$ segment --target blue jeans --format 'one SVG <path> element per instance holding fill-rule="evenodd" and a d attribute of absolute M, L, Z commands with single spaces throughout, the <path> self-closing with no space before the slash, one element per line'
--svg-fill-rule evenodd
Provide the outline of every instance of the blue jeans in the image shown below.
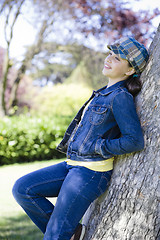
<path fill-rule="evenodd" d="M 108 186 L 111 176 L 112 170 L 107 172 L 98 172 L 90 170 L 84 167 L 76 166 L 69 166 L 66 162 L 62 162 L 55 165 L 44 168 L 28 174 L 17 180 L 13 188 L 13 194 L 16 200 L 32 220 L 44 234 L 44 240 L 70 240 L 79 222 L 92 201 L 104 193 Z M 45 197 L 58 197 L 55 206 Z"/>

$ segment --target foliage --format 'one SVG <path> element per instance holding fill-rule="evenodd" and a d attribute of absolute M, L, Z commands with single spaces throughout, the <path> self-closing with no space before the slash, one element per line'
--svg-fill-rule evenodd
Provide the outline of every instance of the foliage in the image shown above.
<path fill-rule="evenodd" d="M 83 61 L 85 67 L 90 75 L 90 79 L 89 77 L 87 84 L 89 84 L 87 85 L 95 89 L 99 89 L 101 87 L 106 85 L 108 80 L 102 73 L 102 71 L 104 63 L 104 59 L 106 58 L 106 54 L 101 52 L 92 51 L 88 51 L 88 53 L 86 54 L 84 54 Z"/>
<path fill-rule="evenodd" d="M 54 84 L 59 83 L 63 83 L 65 80 L 71 73 L 73 69 L 76 65 L 78 61 L 75 60 L 75 54 L 70 54 L 70 50 L 68 51 L 69 46 L 65 46 L 55 43 L 57 42 L 46 42 L 43 44 L 43 48 L 40 53 L 36 55 L 32 58 L 30 67 L 29 68 L 29 73 L 32 78 L 37 81 L 38 81 L 39 85 L 45 85 L 49 83 L 47 82 L 53 82 Z M 74 49 L 76 53 L 78 47 L 78 51 L 80 48 L 80 46 L 75 47 L 74 43 L 71 47 L 72 51 Z"/>
<path fill-rule="evenodd" d="M 6 108 L 9 115 L 14 115 L 15 111 L 18 114 L 22 113 L 27 110 L 31 108 L 33 99 L 37 94 L 38 92 L 38 88 L 34 86 L 33 87 L 33 83 L 32 79 L 26 76 L 23 76 L 22 80 L 19 85 L 17 93 L 18 104 L 15 106 L 11 108 L 12 98 L 12 89 L 14 81 L 16 77 L 17 73 L 16 69 L 13 67 L 11 67 L 8 73 L 8 78 L 6 91 L 5 92 L 5 96 Z"/>
<path fill-rule="evenodd" d="M 102 74 L 103 63 L 105 58 L 105 54 L 99 51 L 95 51 L 85 46 L 76 44 L 58 45 L 54 50 L 53 47 L 54 43 L 50 42 L 45 43 L 44 51 L 34 57 L 32 61 L 32 67 L 30 68 L 30 72 L 31 77 L 35 80 L 37 80 L 33 82 L 37 82 L 43 86 L 49 83 L 55 84 L 59 82 L 59 83 L 70 82 L 79 83 L 79 79 L 80 77 L 80 82 L 92 88 L 98 88 L 100 85 L 105 84 L 106 80 Z M 57 62 L 59 58 L 59 63 Z"/>
<path fill-rule="evenodd" d="M 6 53 L 6 63 L 4 68 L 0 66 L 0 70 L 3 68 L 3 74 L 2 83 L 0 87 L 1 96 L 0 103 L 0 113 L 3 115 L 10 115 L 7 106 L 8 103 L 5 98 L 8 84 L 8 76 L 12 63 L 10 55 L 10 48 L 14 35 L 14 27 L 20 15 L 24 16 L 24 11 L 29 17 L 29 22 L 36 26 L 37 31 L 37 35 L 33 46 L 26 48 L 26 52 L 23 59 L 19 62 L 17 74 L 12 85 L 11 92 L 12 97 L 10 100 L 9 108 L 16 106 L 18 101 L 17 96 L 18 87 L 23 78 L 23 75 L 30 69 L 32 60 L 36 55 L 43 52 L 46 45 L 46 41 L 54 41 L 63 43 L 65 45 L 70 41 L 71 45 L 76 39 L 77 43 L 80 34 L 81 41 L 85 46 L 86 39 L 95 36 L 95 39 L 99 39 L 102 45 L 102 41 L 106 38 L 110 41 L 123 35 L 124 34 L 131 34 L 135 36 L 138 41 L 145 42 L 153 34 L 147 29 L 151 29 L 151 20 L 160 13 L 158 9 L 154 10 L 152 13 L 144 11 L 135 12 L 127 8 L 122 0 L 117 1 L 115 0 L 108 0 L 107 2 L 99 0 L 98 1 L 92 0 L 87 1 L 85 0 L 76 0 L 72 1 L 68 0 L 64 1 L 60 0 L 56 1 L 46 0 L 41 0 L 29 1 L 23 0 L 19 1 L 15 0 L 3 0 L 0 4 L 0 10 L 5 20 L 4 33 L 7 46 Z M 60 71 L 58 69 L 62 65 L 54 64 L 45 64 L 45 68 L 41 69 L 37 75 L 38 78 L 54 79 L 56 73 L 56 82 L 61 82 L 67 77 L 68 77 L 74 66 L 69 66 Z M 97 78 L 93 73 L 92 86 L 95 86 Z M 28 14 L 32 5 L 34 14 Z M 61 29 L 60 35 L 56 33 L 57 30 Z M 54 44 L 53 49 L 56 48 L 56 44 Z M 67 25 L 62 25 L 68 22 Z M 148 31 L 150 36 L 148 36 Z M 1 71 L 0 74 L 2 76 Z"/>
<path fill-rule="evenodd" d="M 80 79 L 77 79 L 76 83 L 64 84 L 59 84 L 52 87 L 47 86 L 40 89 L 39 93 L 40 94 L 35 97 L 32 107 L 31 112 L 32 115 L 43 116 L 57 117 L 68 117 L 73 118 L 74 116 L 77 112 L 82 104 L 88 99 L 91 94 L 91 90 L 79 83 L 82 83 Z"/>
<path fill-rule="evenodd" d="M 60 84 L 51 88 L 48 87 L 42 88 L 40 93 L 35 100 L 32 111 L 31 112 L 31 116 L 23 115 L 11 117 L 5 117 L 0 120 L 0 165 L 13 163 L 18 162 L 30 162 L 34 160 L 40 160 L 54 158 L 52 157 L 58 158 L 62 156 L 55 148 L 62 138 L 70 122 L 79 108 L 85 101 L 90 95 L 90 90 L 80 85 L 71 84 L 65 85 Z"/>
<path fill-rule="evenodd" d="M 107 85 L 107 78 L 102 75 L 102 65 L 103 63 L 102 58 L 100 62 L 97 56 L 95 59 L 92 58 L 87 61 L 87 56 L 86 59 L 85 59 L 81 62 L 79 64 L 74 70 L 67 80 L 65 81 L 67 82 L 76 84 L 77 82 L 80 83 L 84 84 L 86 86 L 91 88 L 95 90 L 100 88 L 103 86 Z"/>
<path fill-rule="evenodd" d="M 18 117 L 12 117 L 10 118 L 6 117 L 0 120 L 0 165 L 7 164 L 11 164 L 17 162 L 28 162 L 36 160 L 50 159 L 54 157 L 58 157 L 62 156 L 55 148 L 57 144 L 61 139 L 68 124 L 69 120 L 61 117 L 60 121 L 62 126 L 58 125 L 59 119 L 44 118 L 28 117 L 23 115 Z"/>
<path fill-rule="evenodd" d="M 69 14 L 76 23 L 76 30 L 78 30 L 82 33 L 87 37 L 92 34 L 98 38 L 104 37 L 103 38 L 107 37 L 110 42 L 120 37 L 125 34 L 129 34 L 134 36 L 139 42 L 146 43 L 149 38 L 153 37 L 154 29 L 151 34 L 150 28 L 153 28 L 152 23 L 152 19 L 160 14 L 160 10 L 157 8 L 149 11 L 147 10 L 139 9 L 135 13 L 135 11 L 131 9 L 131 4 L 129 8 L 126 4 L 128 4 L 128 1 L 118 0 L 109 0 L 105 1 L 99 0 L 72 0 L 74 1 L 66 0 L 64 5 L 61 0 L 57 1 L 57 5 L 54 1 L 36 0 L 35 3 L 37 7 L 46 12 L 51 12 L 53 13 L 59 9 L 59 10 L 63 11 L 63 18 L 60 20 L 64 20 L 66 15 L 67 17 Z"/>

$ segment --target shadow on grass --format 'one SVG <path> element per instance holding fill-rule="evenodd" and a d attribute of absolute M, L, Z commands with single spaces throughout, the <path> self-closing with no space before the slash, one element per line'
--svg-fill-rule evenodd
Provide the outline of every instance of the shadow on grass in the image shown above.
<path fill-rule="evenodd" d="M 34 224 L 29 218 L 27 215 L 19 215 L 21 216 L 9 217 L 5 217 L 0 219 L 0 240 L 39 240 L 43 239 L 43 235 L 41 232 Z"/>

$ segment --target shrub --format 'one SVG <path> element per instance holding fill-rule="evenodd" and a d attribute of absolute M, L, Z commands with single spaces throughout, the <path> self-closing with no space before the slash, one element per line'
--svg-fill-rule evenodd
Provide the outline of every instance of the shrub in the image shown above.
<path fill-rule="evenodd" d="M 32 115 L 36 115 L 43 116 L 43 115 L 50 116 L 68 116 L 73 117 L 77 111 L 78 111 L 80 106 L 89 98 L 91 94 L 91 90 L 88 88 L 80 84 L 74 84 L 70 83 L 72 84 L 59 84 L 55 86 L 51 87 L 47 86 L 41 89 L 40 90 L 38 95 L 34 98 L 31 113 Z"/>
<path fill-rule="evenodd" d="M 45 117 L 41 118 L 31 117 L 27 117 L 23 115 L 17 117 L 12 117 L 10 118 L 6 117 L 0 120 L 0 165 L 7 164 L 11 164 L 16 162 L 20 163 L 21 162 L 30 162 L 36 160 L 40 160 L 56 158 L 62 157 L 62 154 L 58 152 L 55 148 L 62 138 L 67 127 L 71 119 L 67 118 L 61 118 L 60 120 L 56 118 L 53 119 Z"/>
<path fill-rule="evenodd" d="M 39 95 L 34 99 L 33 107 L 29 115 L 22 115 L 11 117 L 6 117 L 0 120 L 0 165 L 7 164 L 25 162 L 30 162 L 36 160 L 40 160 L 58 158 L 64 156 L 56 150 L 56 146 L 61 140 L 70 122 L 79 108 L 86 100 L 90 95 L 91 91 L 87 88 L 77 84 L 62 84 L 51 87 L 47 87 L 40 89 Z"/>

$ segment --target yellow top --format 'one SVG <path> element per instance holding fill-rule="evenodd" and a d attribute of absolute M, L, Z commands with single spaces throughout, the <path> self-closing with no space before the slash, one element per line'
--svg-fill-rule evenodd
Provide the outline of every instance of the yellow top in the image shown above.
<path fill-rule="evenodd" d="M 113 169 L 113 164 L 114 158 L 111 158 L 106 160 L 100 161 L 92 161 L 88 162 L 84 161 L 77 161 L 68 159 L 66 160 L 67 164 L 74 166 L 82 166 L 87 168 L 91 170 L 102 172 L 109 171 Z"/>

